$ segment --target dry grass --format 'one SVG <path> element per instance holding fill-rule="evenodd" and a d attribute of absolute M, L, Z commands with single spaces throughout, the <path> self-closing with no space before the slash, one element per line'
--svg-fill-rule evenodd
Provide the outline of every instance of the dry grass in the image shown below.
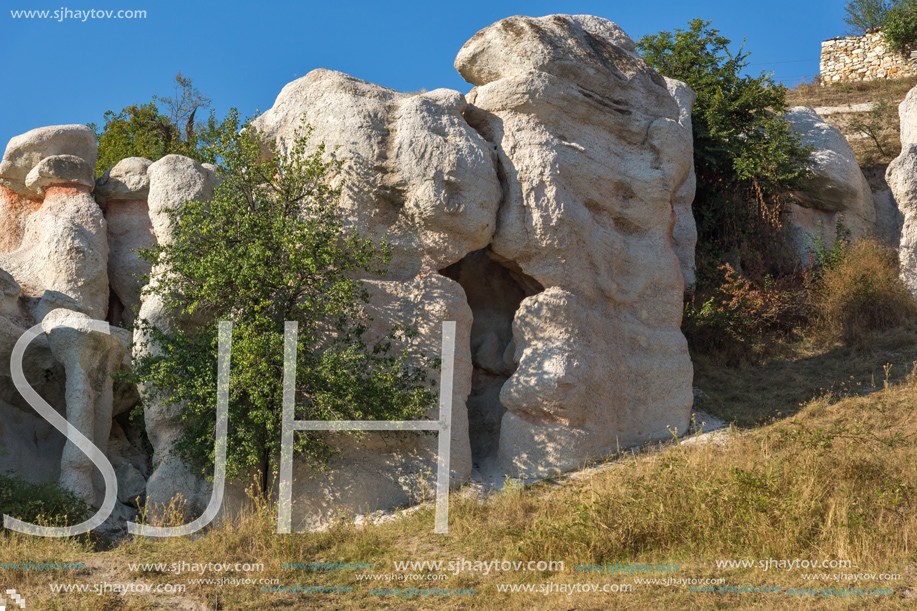
<path fill-rule="evenodd" d="M 897 251 L 869 239 L 863 239 L 841 249 L 839 262 L 823 271 L 816 288 L 816 325 L 823 332 L 848 342 L 862 342 L 871 336 L 874 331 L 900 327 L 917 320 L 917 303 L 899 278 Z"/>
<path fill-rule="evenodd" d="M 452 497 L 450 535 L 433 536 L 433 511 L 423 510 L 394 523 L 360 529 L 344 521 L 325 533 L 275 535 L 275 506 L 255 502 L 241 517 L 194 538 L 134 539 L 104 551 L 95 540 L 36 539 L 13 534 L 0 537 L 2 561 L 82 561 L 105 570 L 106 580 L 183 583 L 189 575 L 128 572 L 127 562 L 264 562 L 265 572 L 230 576 L 277 579 L 281 585 L 353 587 L 352 592 L 333 594 L 263 594 L 258 586 L 191 585 L 185 599 L 206 604 L 206 609 L 500 609 L 504 611 L 539 609 L 904 609 L 906 590 L 915 587 L 917 527 L 917 382 L 912 375 L 867 397 L 838 398 L 832 392 L 808 402 L 795 416 L 740 435 L 732 432 L 725 444 L 675 445 L 661 452 L 624 458 L 582 479 L 560 479 L 529 487 L 512 486 L 486 503 L 457 494 Z M 497 584 L 594 583 L 634 584 L 633 576 L 575 572 L 574 564 L 678 564 L 677 578 L 724 578 L 731 586 L 858 587 L 850 584 L 804 581 L 801 570 L 716 569 L 715 559 L 850 559 L 852 572 L 901 573 L 902 581 L 866 583 L 868 587 L 893 587 L 893 597 L 792 597 L 785 594 L 699 594 L 677 586 L 637 585 L 630 594 L 530 594 L 498 592 Z M 356 579 L 355 572 L 392 573 L 394 560 L 456 560 L 563 560 L 567 570 L 451 575 L 446 581 L 409 583 L 417 587 L 475 588 L 476 596 L 411 599 L 372 595 L 372 585 Z M 95 570 L 48 573 L 0 571 L 4 586 L 24 592 L 33 609 L 111 609 L 178 608 L 175 601 L 150 597 L 83 594 L 64 596 L 49 594 L 48 582 L 98 582 L 100 574 Z M 284 571 L 281 562 L 372 562 L 373 571 Z M 374 587 L 398 587 L 406 584 L 382 583 Z"/>
<path fill-rule="evenodd" d="M 900 102 L 917 83 L 917 77 L 909 77 L 904 79 L 892 80 L 880 80 L 851 83 L 833 83 L 824 86 L 809 82 L 804 82 L 787 91 L 786 102 L 790 106 L 829 107 L 846 106 L 878 101 L 885 98 Z"/>

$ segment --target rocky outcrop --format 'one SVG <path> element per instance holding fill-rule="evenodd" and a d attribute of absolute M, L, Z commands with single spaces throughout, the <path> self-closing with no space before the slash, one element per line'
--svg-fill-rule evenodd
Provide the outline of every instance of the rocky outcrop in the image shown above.
<path fill-rule="evenodd" d="M 349 225 L 364 235 L 379 240 L 384 236 L 393 251 L 386 278 L 408 280 L 422 271 L 435 271 L 452 264 L 471 251 L 482 248 L 490 242 L 501 193 L 491 148 L 463 119 L 466 101 L 460 92 L 442 89 L 415 95 L 404 94 L 333 71 L 316 70 L 284 87 L 273 106 L 252 124 L 264 134 L 265 141 L 286 151 L 305 117 L 313 130 L 311 143 L 325 142 L 327 149 L 348 163 L 340 177 L 345 182 L 341 203 Z"/>
<path fill-rule="evenodd" d="M 273 107 L 256 120 L 266 156 L 287 151 L 305 121 L 312 128 L 310 151 L 323 142 L 325 154 L 344 162 L 333 180 L 342 187 L 341 208 L 347 228 L 392 247 L 387 275 L 362 277 L 370 296 L 368 341 L 384 337 L 398 325 L 417 329 L 417 348 L 428 356 L 439 356 L 443 320 L 457 322 L 450 466 L 453 485 L 466 480 L 474 468 L 515 476 L 539 476 L 574 468 L 617 450 L 686 431 L 692 399 L 692 370 L 680 324 L 683 293 L 693 283 L 696 230 L 691 212 L 694 188 L 690 115 L 695 96 L 682 82 L 664 80 L 638 57 L 633 41 L 616 25 L 598 17 L 555 15 L 541 18 L 511 17 L 472 36 L 458 54 L 456 68 L 475 88 L 467 95 L 444 89 L 407 95 L 336 72 L 319 69 L 284 87 Z M 129 324 L 135 306 L 143 319 L 166 331 L 214 323 L 209 319 L 179 320 L 156 297 L 141 295 L 143 275 L 155 283 L 168 269 L 150 269 L 135 250 L 172 240 L 169 214 L 188 200 L 210 200 L 218 181 L 215 169 L 174 154 L 157 161 L 124 159 L 93 184 L 86 171 L 95 165 L 94 150 L 83 127 L 38 129 L 12 141 L 0 170 L 0 258 L 0 306 L 0 356 L 30 324 L 42 319 L 49 328 L 27 355 L 30 380 L 43 380 L 51 403 L 106 449 L 119 481 L 121 514 L 145 499 L 159 506 L 181 494 L 192 511 L 208 504 L 211 487 L 172 454 L 181 407 L 152 396 L 144 409 L 155 469 L 141 456 L 124 412 L 137 401 L 130 388 L 113 387 L 107 374 L 127 366 L 119 338 L 83 332 L 89 318 Z M 303 464 L 294 466 L 294 527 L 317 527 L 341 509 L 375 510 L 416 500 L 432 487 L 437 447 L 436 436 L 382 436 L 369 432 L 357 438 L 341 434 L 332 441 L 341 449 L 326 472 L 316 474 Z M 52 447 L 61 481 L 95 501 L 101 490 L 84 463 L 51 432 L 43 447 Z M 8 372 L 0 372 L 0 441 L 46 434 L 3 384 Z M 134 335 L 133 357 L 156 349 L 140 329 Z M 227 482 L 226 509 L 241 501 L 241 483 Z"/>
<path fill-rule="evenodd" d="M 147 483 L 147 498 L 155 510 L 170 503 L 180 493 L 190 510 L 206 507 L 210 497 L 210 486 L 195 475 L 172 451 L 172 445 L 181 434 L 180 424 L 175 420 L 182 406 L 172 405 L 163 397 L 150 397 L 144 406 L 144 417 L 147 433 L 154 451 L 153 462 L 156 466 Z M 171 242 L 172 234 L 169 211 L 180 209 L 185 202 L 191 200 L 205 201 L 212 198 L 215 178 L 214 173 L 192 159 L 177 155 L 168 155 L 146 168 L 149 179 L 149 195 L 148 204 L 150 224 L 156 243 L 165 244 Z M 190 322 L 176 319 L 164 306 L 157 295 L 143 297 L 139 317 L 167 333 Z M 150 340 L 141 327 L 134 331 L 134 357 L 158 350 L 158 346 Z M 168 270 L 152 270 L 149 282 L 155 282 L 158 275 L 168 273 Z"/>
<path fill-rule="evenodd" d="M 12 139 L 0 163 L 0 228 L 6 229 L 4 239 L 0 239 L 0 266 L 18 280 L 24 297 L 39 300 L 46 291 L 60 292 L 83 305 L 93 318 L 104 318 L 107 311 L 108 297 L 106 224 L 101 211 L 91 195 L 92 172 L 96 159 L 96 142 L 94 132 L 85 126 L 60 126 L 36 129 Z"/>
<path fill-rule="evenodd" d="M 813 244 L 819 240 L 829 246 L 837 237 L 838 224 L 850 232 L 851 239 L 877 233 L 878 219 L 873 194 L 849 144 L 841 132 L 824 121 L 811 107 L 794 107 L 788 111 L 787 118 L 800 137 L 802 144 L 815 147 L 811 155 L 814 176 L 808 182 L 808 190 L 797 192 L 796 197 L 803 205 L 790 205 L 790 223 L 787 229 L 791 247 L 798 260 L 807 264 L 810 260 Z"/>
<path fill-rule="evenodd" d="M 141 303 L 140 294 L 151 269 L 149 262 L 140 257 L 139 250 L 152 248 L 156 243 L 149 212 L 148 199 L 150 188 L 149 168 L 152 162 L 141 158 L 127 158 L 117 164 L 96 181 L 94 196 L 101 206 L 107 223 L 107 238 L 109 247 L 108 274 L 111 291 L 117 299 L 119 310 L 110 321 L 114 323 L 132 324 L 134 319 L 134 308 L 139 309 Z"/>
<path fill-rule="evenodd" d="M 684 282 L 671 237 L 677 218 L 672 202 L 692 173 L 691 133 L 680 121 L 680 110 L 662 78 L 627 50 L 631 47 L 591 17 L 556 15 L 541 18 L 511 17 L 486 28 L 467 42 L 456 58 L 456 69 L 476 87 L 469 95 L 468 121 L 495 145 L 505 194 L 491 248 L 496 256 L 545 287 L 544 292 L 524 298 L 512 324 L 517 368 L 499 393 L 506 411 L 501 424 L 497 465 L 507 474 L 532 476 L 567 470 L 624 447 L 669 436 L 671 429 L 686 430 L 690 407 L 692 370 L 684 339 L 679 330 Z"/>
<path fill-rule="evenodd" d="M 917 296 L 917 87 L 914 87 L 899 106 L 902 151 L 898 157 L 892 161 L 886 172 L 886 179 L 904 219 L 899 247 L 900 272 L 902 279 L 913 295 Z"/>
<path fill-rule="evenodd" d="M 12 384 L 10 365 L 11 350 L 29 327 L 41 322 L 45 331 L 30 343 L 22 365 L 27 380 L 39 395 L 101 449 L 108 448 L 113 415 L 136 405 L 136 392 L 122 384 L 116 396 L 110 374 L 130 364 L 123 359 L 130 334 L 114 328 L 109 336 L 88 329 L 88 322 L 106 317 L 108 297 L 106 220 L 90 193 L 95 181 L 96 141 L 94 133 L 84 126 L 62 126 L 37 129 L 12 139 L 0 163 L 0 229 L 0 307 L 0 447 L 7 453 L 0 457 L 0 473 L 10 469 L 30 482 L 57 481 L 95 505 L 104 498 L 103 480 L 87 456 L 36 413 Z M 109 525 L 120 526 L 131 509 L 118 504 Z M 136 463 L 146 463 L 145 450 L 135 445 L 124 454 Z"/>

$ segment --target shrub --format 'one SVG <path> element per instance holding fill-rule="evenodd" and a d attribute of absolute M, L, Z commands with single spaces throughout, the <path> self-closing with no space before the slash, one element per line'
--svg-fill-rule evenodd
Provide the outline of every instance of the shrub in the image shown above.
<path fill-rule="evenodd" d="M 698 231 L 697 258 L 698 290 L 716 286 L 720 276 L 717 269 L 730 259 L 730 253 L 741 252 L 743 267 L 753 260 L 766 264 L 768 273 L 791 271 L 781 229 L 789 192 L 804 189 L 811 174 L 810 147 L 804 146 L 786 118 L 785 88 L 767 74 L 749 76 L 748 53 L 741 48 L 730 50 L 731 41 L 710 26 L 711 22 L 694 19 L 687 28 L 642 37 L 637 45 L 645 61 L 661 74 L 687 83 L 698 94 L 692 113 L 697 192 L 693 209 Z"/>
<path fill-rule="evenodd" d="M 5 475 L 0 475 L 0 513 L 31 523 L 61 526 L 80 523 L 90 516 L 90 508 L 83 499 L 54 482 L 46 482 L 35 484 L 26 481 L 10 472 Z"/>
<path fill-rule="evenodd" d="M 887 0 L 851 0 L 846 3 L 844 8 L 846 15 L 844 21 L 850 28 L 849 32 L 854 35 L 859 35 L 882 26 L 888 12 L 893 3 Z"/>
<path fill-rule="evenodd" d="M 765 274 L 742 274 L 727 264 L 719 268 L 723 275 L 721 284 L 706 300 L 695 297 L 685 308 L 682 328 L 693 350 L 732 364 L 757 360 L 766 339 L 787 335 L 794 329 L 807 323 L 811 310 L 808 272 L 804 270 L 776 277 Z"/>
<path fill-rule="evenodd" d="M 899 278 L 897 254 L 893 249 L 884 246 L 871 239 L 861 239 L 848 246 L 843 246 L 836 263 L 822 269 L 814 289 L 817 327 L 833 337 L 839 337 L 845 341 L 861 341 L 872 331 L 889 329 L 913 321 L 917 313 L 917 304 Z"/>
<path fill-rule="evenodd" d="M 908 53 L 917 43 L 917 0 L 897 0 L 888 11 L 884 21 L 883 33 L 886 40 L 891 48 L 903 54 Z"/>

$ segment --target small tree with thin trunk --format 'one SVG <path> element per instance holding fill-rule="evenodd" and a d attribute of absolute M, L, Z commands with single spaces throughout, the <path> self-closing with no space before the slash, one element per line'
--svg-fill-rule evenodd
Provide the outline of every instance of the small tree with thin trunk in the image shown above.
<path fill-rule="evenodd" d="M 889 10 L 896 2 L 885 0 L 850 0 L 845 5 L 845 22 L 849 27 L 849 33 L 853 35 L 862 35 L 868 31 L 881 27 L 885 24 L 885 18 Z"/>
<path fill-rule="evenodd" d="M 289 152 L 263 161 L 257 135 L 250 126 L 239 131 L 237 122 L 223 131 L 215 146 L 223 181 L 210 202 L 188 201 L 171 218 L 173 241 L 143 254 L 153 265 L 170 271 L 146 290 L 159 296 L 176 319 L 232 320 L 233 326 L 226 475 L 236 477 L 254 471 L 260 474 L 261 493 L 270 492 L 278 464 L 281 435 L 284 321 L 299 322 L 296 400 L 296 420 L 417 420 L 435 403 L 427 384 L 428 368 L 437 364 L 413 353 L 412 330 L 398 328 L 380 342 L 366 339 L 368 290 L 355 277 L 364 273 L 382 274 L 389 256 L 387 249 L 343 230 L 338 202 L 341 190 L 328 182 L 340 163 L 326 160 L 323 144 L 308 153 L 309 129 L 301 133 Z M 168 333 L 141 319 L 137 323 L 162 350 L 134 362 L 134 379 L 143 384 L 145 401 L 153 396 L 182 408 L 178 417 L 184 431 L 172 450 L 204 475 L 212 473 L 216 403 L 217 323 L 205 324 L 193 330 Z M 310 464 L 320 469 L 335 452 L 326 433 L 311 431 L 296 434 L 295 453 Z"/>

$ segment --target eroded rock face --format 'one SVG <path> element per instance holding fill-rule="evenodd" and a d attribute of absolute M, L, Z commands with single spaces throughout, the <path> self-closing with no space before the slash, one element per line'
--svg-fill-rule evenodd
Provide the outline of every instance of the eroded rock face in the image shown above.
<path fill-rule="evenodd" d="M 907 94 L 899 109 L 902 150 L 900 155 L 890 164 L 886 172 L 886 179 L 899 209 L 904 218 L 899 247 L 900 272 L 902 279 L 912 294 L 917 295 L 917 86 Z"/>
<path fill-rule="evenodd" d="M 273 107 L 256 120 L 253 126 L 264 133 L 266 143 L 277 143 L 279 150 L 287 150 L 304 116 L 313 129 L 311 144 L 322 142 L 341 159 L 346 160 L 342 202 L 349 224 L 367 237 L 384 238 L 394 249 L 386 278 L 408 280 L 422 270 L 435 271 L 456 262 L 467 253 L 487 246 L 494 231 L 495 214 L 501 195 L 491 148 L 461 117 L 466 105 L 463 94 L 443 88 L 416 95 L 404 94 L 333 71 L 316 70 L 284 87 Z"/>
<path fill-rule="evenodd" d="M 21 286 L 23 297 L 38 300 L 47 291 L 60 292 L 82 304 L 94 318 L 105 318 L 108 302 L 106 225 L 100 209 L 90 194 L 94 164 L 96 160 L 96 141 L 94 133 L 85 126 L 69 125 L 36 129 L 10 140 L 0 165 L 0 266 L 11 274 Z"/>
<path fill-rule="evenodd" d="M 168 505 L 177 494 L 181 494 L 191 511 L 206 507 L 209 500 L 210 486 L 194 474 L 171 452 L 172 444 L 182 433 L 176 418 L 182 406 L 169 405 L 161 398 L 148 401 L 144 407 L 146 429 L 154 451 L 153 463 L 157 466 L 147 482 L 147 498 L 154 508 Z M 213 172 L 192 159 L 177 155 L 169 155 L 150 165 L 147 170 L 150 185 L 148 203 L 150 224 L 157 244 L 167 244 L 172 238 L 169 210 L 179 209 L 188 200 L 206 201 L 212 198 L 215 178 Z M 192 322 L 177 319 L 167 311 L 158 297 L 153 295 L 143 298 L 139 313 L 140 318 L 167 332 Z M 134 358 L 159 348 L 151 342 L 140 328 L 134 332 Z M 166 270 L 152 270 L 150 282 L 156 282 L 157 274 L 167 273 Z"/>
<path fill-rule="evenodd" d="M 677 218 L 672 202 L 692 173 L 691 131 L 680 123 L 680 110 L 663 79 L 607 32 L 619 30 L 576 16 L 555 15 L 541 18 L 511 17 L 488 27 L 467 42 L 456 59 L 456 70 L 477 86 L 469 95 L 468 122 L 496 147 L 505 194 L 491 250 L 545 287 L 545 292 L 525 298 L 512 323 L 517 369 L 500 391 L 500 401 L 507 410 L 501 423 L 498 464 L 507 474 L 535 476 L 569 469 L 621 447 L 671 435 L 669 429 L 686 430 L 690 410 L 692 370 L 684 339 L 679 330 L 684 282 L 671 237 Z"/>
<path fill-rule="evenodd" d="M 690 174 L 676 194 L 673 202 L 676 218 L 672 239 L 675 252 L 680 264 L 684 280 L 686 293 L 693 294 L 696 282 L 695 259 L 695 251 L 697 240 L 697 227 L 693 216 L 692 207 L 696 192 L 696 175 L 693 162 L 693 138 L 691 151 L 692 159 Z M 697 96 L 688 85 L 680 81 L 665 77 L 666 86 L 678 105 L 679 111 L 679 122 L 689 133 L 693 133 L 692 118 L 693 107 Z"/>
<path fill-rule="evenodd" d="M 140 249 L 149 249 L 156 245 L 156 241 L 149 212 L 148 199 L 150 187 L 149 169 L 153 162 L 142 158 L 128 158 L 121 161 L 105 173 L 96 183 L 94 195 L 102 207 L 107 224 L 107 236 L 109 248 L 108 271 L 111 290 L 118 299 L 121 311 L 114 323 L 132 324 L 134 319 L 133 308 L 139 308 L 141 304 L 140 296 L 144 283 L 144 278 L 150 274 L 150 264 L 139 256 Z"/>
<path fill-rule="evenodd" d="M 790 211 L 790 224 L 788 228 L 791 246 L 796 257 L 803 263 L 808 263 L 814 242 L 820 241 L 829 246 L 837 237 L 838 222 L 850 232 L 850 238 L 854 239 L 878 232 L 876 206 L 871 189 L 846 139 L 838 129 L 826 123 L 811 107 L 794 107 L 787 112 L 787 119 L 801 137 L 802 144 L 815 146 L 812 155 L 814 177 L 809 182 L 810 190 L 796 193 L 797 198 L 808 207 L 792 205 Z"/>

